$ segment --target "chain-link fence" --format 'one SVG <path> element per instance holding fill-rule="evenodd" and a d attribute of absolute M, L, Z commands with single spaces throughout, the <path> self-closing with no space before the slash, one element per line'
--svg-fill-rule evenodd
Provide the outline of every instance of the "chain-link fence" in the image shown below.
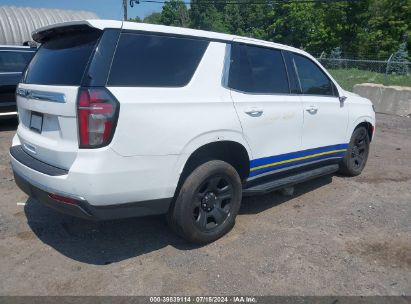
<path fill-rule="evenodd" d="M 354 85 L 360 83 L 377 83 L 387 85 L 407 86 L 411 87 L 411 62 L 406 60 L 400 61 L 396 61 L 392 60 L 392 56 L 387 60 L 354 59 L 342 58 L 329 58 L 320 55 L 316 57 L 321 63 L 333 76 L 342 87 L 348 90 L 352 91 Z"/>
<path fill-rule="evenodd" d="M 406 62 L 374 60 L 343 59 L 318 58 L 321 63 L 328 69 L 357 69 L 376 72 L 378 73 L 391 74 L 407 75 L 411 69 L 411 62 Z"/>

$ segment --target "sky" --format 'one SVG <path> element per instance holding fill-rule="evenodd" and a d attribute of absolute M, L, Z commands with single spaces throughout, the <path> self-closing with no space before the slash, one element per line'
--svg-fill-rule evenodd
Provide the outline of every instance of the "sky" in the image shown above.
<path fill-rule="evenodd" d="M 77 10 L 85 10 L 94 12 L 102 19 L 110 19 L 121 20 L 123 19 L 122 0 L 0 0 L 0 6 L 3 5 L 26 6 L 40 8 L 53 8 Z M 142 3 L 138 4 L 135 4 L 133 8 L 128 5 L 128 17 L 131 18 L 138 16 L 142 18 L 154 12 L 161 11 L 162 4 L 154 3 Z M 128 4 L 129 0 L 127 0 Z"/>

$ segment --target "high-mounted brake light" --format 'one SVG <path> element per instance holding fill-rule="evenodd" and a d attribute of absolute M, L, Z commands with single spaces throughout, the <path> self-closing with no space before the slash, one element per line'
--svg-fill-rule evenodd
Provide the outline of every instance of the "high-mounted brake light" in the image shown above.
<path fill-rule="evenodd" d="M 80 88 L 78 100 L 78 116 L 79 138 L 79 144 L 80 148 L 97 148 L 107 145 L 111 141 L 117 121 L 117 115 L 119 107 L 118 101 L 104 88 Z"/>

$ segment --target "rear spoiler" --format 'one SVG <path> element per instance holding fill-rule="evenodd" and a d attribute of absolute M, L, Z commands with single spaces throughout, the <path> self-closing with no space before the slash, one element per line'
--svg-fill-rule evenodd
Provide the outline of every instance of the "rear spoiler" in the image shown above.
<path fill-rule="evenodd" d="M 83 21 L 74 21 L 55 24 L 43 27 L 36 30 L 32 32 L 32 39 L 38 43 L 43 43 L 53 37 L 70 32 L 87 31 L 95 29 L 96 30 L 103 30 L 106 28 L 122 28 L 122 21 L 108 20 L 85 20 Z"/>

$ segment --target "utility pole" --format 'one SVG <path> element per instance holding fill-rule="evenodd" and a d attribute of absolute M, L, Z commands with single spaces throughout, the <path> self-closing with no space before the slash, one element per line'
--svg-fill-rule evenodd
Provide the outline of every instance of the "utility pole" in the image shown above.
<path fill-rule="evenodd" d="M 127 13 L 127 4 L 128 6 L 127 0 L 123 0 L 123 14 L 124 12 L 123 20 L 126 21 L 128 20 Z"/>

